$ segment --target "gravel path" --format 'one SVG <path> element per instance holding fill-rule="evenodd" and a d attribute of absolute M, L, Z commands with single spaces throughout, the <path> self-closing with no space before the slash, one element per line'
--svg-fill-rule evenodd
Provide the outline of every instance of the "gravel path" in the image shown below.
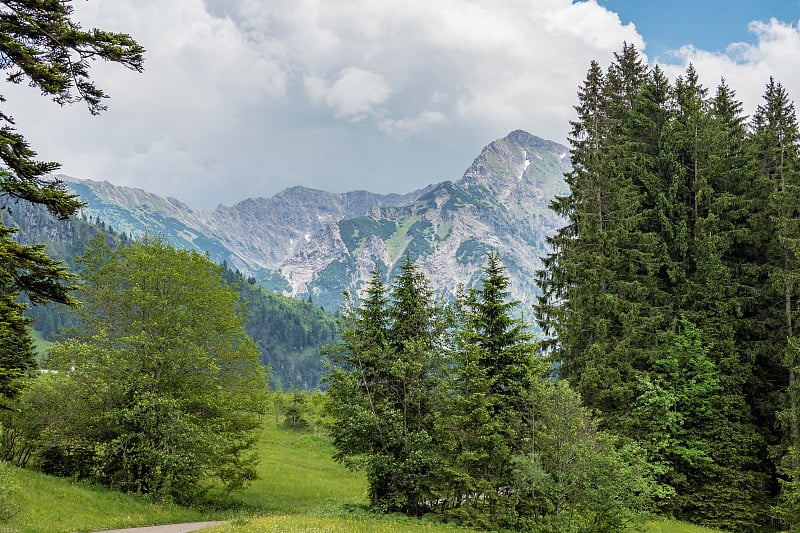
<path fill-rule="evenodd" d="M 195 531 L 205 528 L 224 524 L 226 522 L 220 521 L 213 522 L 201 522 L 178 524 L 173 524 L 124 529 L 106 530 L 96 533 L 183 533 Z"/>

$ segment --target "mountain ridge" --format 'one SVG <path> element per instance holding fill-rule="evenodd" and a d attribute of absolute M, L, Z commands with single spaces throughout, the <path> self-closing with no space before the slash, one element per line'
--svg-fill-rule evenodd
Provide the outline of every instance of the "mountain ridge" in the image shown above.
<path fill-rule="evenodd" d="M 174 245 L 206 251 L 214 261 L 228 264 L 272 290 L 294 297 L 310 298 L 330 311 L 340 308 L 343 290 L 357 294 L 375 267 L 383 271 L 387 280 L 400 260 L 409 255 L 432 281 L 435 289 L 447 295 L 454 295 L 460 285 L 470 285 L 477 280 L 487 251 L 492 248 L 500 255 L 512 280 L 512 296 L 530 304 L 536 290 L 531 273 L 541 267 L 540 257 L 546 249 L 545 241 L 561 224 L 548 206 L 554 196 L 568 191 L 562 175 L 569 169 L 568 147 L 516 130 L 486 146 L 458 181 L 442 181 L 408 193 L 378 194 L 363 190 L 335 193 L 295 185 L 270 197 L 247 198 L 231 206 L 218 205 L 215 210 L 196 210 L 176 198 L 163 198 L 143 190 L 65 176 L 60 176 L 87 204 L 83 214 L 100 218 L 116 230 L 135 235 L 145 232 L 160 234 Z"/>

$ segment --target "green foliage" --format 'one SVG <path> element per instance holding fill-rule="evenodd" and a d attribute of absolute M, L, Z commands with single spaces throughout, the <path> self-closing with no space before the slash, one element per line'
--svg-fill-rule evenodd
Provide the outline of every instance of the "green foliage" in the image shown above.
<path fill-rule="evenodd" d="M 256 447 L 257 454 L 263 458 L 257 466 L 258 479 L 226 502 L 239 507 L 232 519 L 230 513 L 218 514 L 166 504 L 153 503 L 150 499 L 128 495 L 72 479 L 55 478 L 27 470 L 8 467 L 9 480 L 17 490 L 15 499 L 19 510 L 12 519 L 0 527 L 22 533 L 86 531 L 205 520 L 230 520 L 227 524 L 213 530 L 225 533 L 232 531 L 298 531 L 312 529 L 341 532 L 406 531 L 473 531 L 440 523 L 435 515 L 419 521 L 399 514 L 377 515 L 366 511 L 362 506 L 366 501 L 366 482 L 363 476 L 349 471 L 330 458 L 334 450 L 327 438 L 309 433 L 286 430 L 267 417 L 264 421 Z M 654 533 L 711 533 L 712 530 L 673 521 L 647 522 L 643 530 Z"/>
<path fill-rule="evenodd" d="M 605 72 L 593 61 L 578 95 L 577 116 L 571 135 L 573 170 L 566 175 L 571 194 L 556 199 L 552 207 L 568 221 L 550 241 L 553 249 L 538 277 L 543 293 L 536 310 L 538 321 L 549 338 L 545 348 L 558 365 L 558 374 L 575 385 L 587 405 L 601 412 L 601 426 L 640 442 L 660 470 L 660 481 L 675 490 L 675 497 L 661 503 L 661 510 L 699 523 L 736 530 L 752 529 L 770 522 L 763 512 L 779 484 L 778 464 L 789 481 L 796 464 L 765 459 L 784 455 L 800 437 L 795 381 L 797 353 L 792 347 L 797 316 L 799 231 L 796 202 L 800 181 L 799 137 L 793 108 L 783 88 L 772 79 L 748 132 L 734 93 L 723 81 L 712 98 L 692 66 L 671 84 L 659 68 L 648 69 L 634 48 L 626 44 Z"/>
<path fill-rule="evenodd" d="M 522 530 L 560 532 L 597 531 L 624 531 L 634 525 L 640 525 L 656 491 L 651 469 L 642 450 L 634 443 L 626 443 L 598 429 L 587 409 L 581 405 L 579 396 L 564 382 L 546 383 L 537 390 L 528 415 L 532 418 L 533 434 L 528 450 L 514 457 L 513 499 L 517 500 L 515 511 L 509 518 L 515 529 Z"/>
<path fill-rule="evenodd" d="M 238 293 L 226 285 L 219 268 L 198 253 L 175 250 L 157 239 L 147 239 L 113 250 L 101 242 L 95 242 L 84 257 L 81 321 L 70 340 L 50 348 L 47 365 L 54 370 L 51 392 L 58 400 L 43 406 L 40 415 L 47 423 L 40 436 L 40 467 L 50 472 L 90 478 L 128 492 L 138 492 L 189 500 L 201 492 L 203 483 L 214 477 L 229 490 L 236 490 L 253 477 L 252 433 L 258 424 L 256 414 L 264 409 L 266 377 L 254 343 L 245 333 Z"/>
<path fill-rule="evenodd" d="M 725 401 L 718 371 L 709 356 L 711 347 L 703 344 L 700 330 L 683 318 L 678 324 L 671 343 L 666 347 L 664 356 L 653 364 L 653 378 L 642 378 L 642 391 L 637 403 L 638 415 L 643 424 L 642 433 L 649 436 L 644 443 L 651 461 L 659 468 L 661 481 L 671 488 L 674 495 L 662 504 L 662 509 L 674 512 L 681 509 L 693 508 L 688 517 L 697 523 L 709 523 L 724 510 L 733 497 L 736 487 L 718 486 L 709 481 L 724 476 L 728 483 L 736 482 L 737 477 L 725 472 L 725 463 L 713 458 L 721 456 L 721 451 L 735 444 L 737 449 L 746 449 L 746 443 L 722 430 L 717 414 L 723 408 Z M 697 500 L 696 495 L 702 491 L 707 494 L 702 500 Z"/>
<path fill-rule="evenodd" d="M 456 304 L 454 357 L 450 367 L 455 390 L 448 394 L 451 404 L 447 410 L 445 437 L 447 441 L 453 486 L 448 489 L 456 494 L 454 499 L 463 500 L 468 513 L 477 516 L 495 526 L 504 523 L 506 514 L 515 512 L 513 499 L 506 492 L 506 488 L 513 485 L 513 458 L 529 449 L 532 438 L 531 420 L 526 416 L 534 389 L 544 384 L 538 380 L 547 372 L 547 362 L 535 360 L 536 346 L 524 323 L 512 315 L 519 302 L 509 301 L 508 278 L 496 255 L 489 252 L 480 288 L 473 288 Z"/>
<path fill-rule="evenodd" d="M 65 283 L 73 278 L 60 263 L 48 257 L 43 251 L 44 245 L 25 246 L 11 240 L 11 235 L 17 230 L 0 225 L 0 287 L 0 394 L 3 400 L 12 398 L 20 387 L 19 380 L 37 367 L 33 343 L 28 332 L 29 319 L 23 316 L 26 306 L 16 300 L 23 290 L 31 302 L 43 303 L 51 300 L 66 303 L 75 303 L 69 294 L 71 287 Z"/>
<path fill-rule="evenodd" d="M 332 418 L 331 433 L 336 450 L 335 458 L 353 469 L 364 469 L 369 483 L 371 507 L 383 512 L 400 511 L 416 517 L 427 513 L 482 528 L 553 531 L 620 531 L 640 518 L 655 488 L 642 452 L 634 444 L 624 444 L 597 430 L 595 423 L 566 384 L 542 379 L 550 369 L 547 361 L 535 358 L 536 347 L 525 323 L 513 316 L 518 302 L 508 301 L 508 279 L 497 256 L 490 252 L 481 285 L 467 292 L 452 308 L 440 309 L 432 305 L 425 282 L 408 258 L 388 292 L 376 270 L 358 309 L 345 308 L 342 343 L 330 352 L 334 365 L 329 376 L 328 407 Z"/>
<path fill-rule="evenodd" d="M 10 214 L 10 222 L 19 228 L 15 238 L 22 244 L 28 245 L 38 242 L 47 242 L 46 252 L 50 257 L 61 261 L 72 273 L 79 269 L 75 259 L 84 254 L 91 240 L 102 234 L 111 246 L 128 241 L 124 235 L 119 235 L 107 228 L 101 228 L 102 221 L 96 219 L 88 220 L 78 217 L 73 217 L 67 220 L 59 220 L 41 206 L 20 204 Z M 61 330 L 75 325 L 76 313 L 74 307 L 56 302 L 46 302 L 31 306 L 25 311 L 25 316 L 32 320 L 31 326 L 49 340 L 55 339 Z M 23 294 L 19 301 L 28 305 L 31 301 Z"/>
<path fill-rule="evenodd" d="M 24 385 L 24 379 L 30 376 L 37 369 L 35 345 L 26 327 L 16 331 L 9 325 L 0 321 L 0 409 L 8 408 L 6 403 L 15 397 Z"/>
<path fill-rule="evenodd" d="M 285 418 L 284 425 L 289 428 L 294 430 L 303 429 L 308 426 L 308 422 L 305 417 L 307 411 L 306 398 L 304 394 L 299 392 L 295 392 L 291 396 L 288 402 L 284 407 L 284 414 Z"/>
<path fill-rule="evenodd" d="M 238 272 L 224 268 L 222 273 L 226 281 L 238 290 L 247 309 L 246 332 L 258 343 L 262 363 L 271 368 L 274 383 L 286 390 L 318 388 L 323 369 L 323 357 L 320 352 L 322 346 L 335 342 L 338 337 L 338 325 L 334 316 L 311 303 L 278 295 L 245 278 Z M 10 218 L 20 229 L 18 236 L 21 242 L 48 241 L 47 253 L 61 260 L 74 271 L 81 271 L 75 259 L 84 254 L 91 240 L 102 234 L 111 248 L 128 243 L 127 237 L 102 228 L 99 220 L 75 218 L 59 222 L 43 209 L 33 206 L 18 205 Z M 46 305 L 37 305 L 26 311 L 26 316 L 33 319 L 32 326 L 50 340 L 58 338 L 60 332 L 76 325 L 77 311 L 64 305 L 50 303 Z"/>
<path fill-rule="evenodd" d="M 437 362 L 437 313 L 427 281 L 407 258 L 388 295 L 378 272 L 374 272 L 361 308 L 354 310 L 346 309 L 343 319 L 342 343 L 329 353 L 335 366 L 328 380 L 330 413 L 334 420 L 331 433 L 337 451 L 336 458 L 350 466 L 365 469 L 369 483 L 371 504 L 384 511 L 399 511 L 418 516 L 425 513 L 435 498 L 434 488 L 439 461 L 438 453 L 433 439 L 441 366 Z"/>

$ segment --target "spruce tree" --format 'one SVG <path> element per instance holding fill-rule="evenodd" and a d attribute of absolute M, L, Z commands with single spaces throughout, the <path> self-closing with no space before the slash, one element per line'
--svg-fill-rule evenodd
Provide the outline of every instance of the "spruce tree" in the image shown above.
<path fill-rule="evenodd" d="M 335 365 L 329 378 L 329 409 L 335 421 L 331 430 L 337 452 L 335 457 L 352 468 L 364 468 L 369 483 L 371 505 L 380 510 L 390 512 L 398 511 L 418 516 L 427 511 L 437 500 L 437 480 L 441 478 L 440 447 L 435 437 L 442 401 L 440 397 L 444 366 L 439 360 L 441 355 L 439 314 L 428 281 L 407 257 L 388 293 L 377 271 L 373 273 L 361 308 L 345 311 L 341 344 L 329 351 Z"/>
<path fill-rule="evenodd" d="M 509 280 L 498 256 L 493 252 L 488 254 L 479 287 L 471 289 L 459 303 L 459 319 L 456 352 L 453 371 L 458 385 L 454 407 L 454 430 L 451 435 L 456 453 L 453 461 L 468 482 L 465 487 L 471 491 L 460 495 L 474 511 L 484 516 L 495 527 L 515 512 L 514 500 L 507 491 L 514 478 L 514 458 L 526 454 L 532 444 L 533 432 L 531 402 L 540 379 L 547 371 L 547 362 L 535 358 L 537 346 L 523 320 L 516 315 L 520 302 L 509 299 Z"/>
<path fill-rule="evenodd" d="M 504 520 L 520 512 L 526 515 L 527 507 L 523 498 L 511 493 L 504 493 L 505 488 L 513 484 L 515 474 L 514 467 L 516 458 L 529 454 L 534 445 L 535 390 L 545 384 L 541 381 L 548 369 L 547 361 L 536 359 L 537 345 L 529 331 L 523 317 L 518 317 L 520 302 L 510 299 L 509 280 L 497 254 L 489 253 L 480 286 L 474 294 L 466 328 L 477 331 L 478 365 L 483 371 L 488 387 L 484 400 L 495 429 L 485 439 L 494 444 L 487 464 L 494 493 L 507 501 L 500 500 L 496 509 L 490 509 L 490 517 L 495 520 L 505 514 Z"/>
<path fill-rule="evenodd" d="M 574 122 L 570 138 L 573 169 L 566 177 L 571 190 L 570 196 L 556 199 L 552 208 L 567 219 L 565 227 L 549 240 L 554 250 L 544 261 L 544 270 L 538 273 L 543 295 L 537 307 L 537 319 L 545 332 L 554 339 L 547 346 L 554 361 L 559 365 L 558 374 L 572 383 L 588 405 L 610 414 L 604 421 L 610 427 L 625 427 L 635 395 L 636 376 L 646 364 L 649 355 L 644 349 L 654 333 L 651 293 L 655 241 L 646 217 L 647 197 L 640 178 L 646 153 L 634 143 L 641 127 L 629 117 L 633 109 L 644 107 L 639 96 L 648 79 L 648 71 L 635 47 L 626 44 L 604 76 L 600 76 L 598 66 L 594 63 L 579 94 L 578 120 Z"/>
<path fill-rule="evenodd" d="M 795 503 L 799 498 L 800 463 L 798 451 L 800 447 L 800 394 L 797 381 L 800 363 L 797 320 L 800 291 L 800 226 L 797 199 L 800 192 L 800 133 L 793 103 L 782 85 L 771 78 L 766 87 L 763 104 L 758 107 L 752 123 L 752 138 L 758 164 L 756 171 L 757 210 L 752 217 L 759 228 L 761 269 L 759 279 L 762 299 L 759 306 L 764 334 L 761 339 L 755 378 L 767 401 L 761 404 L 777 415 L 782 438 L 778 444 L 783 490 L 779 511 L 787 526 L 794 528 L 800 526 L 800 514 Z"/>
<path fill-rule="evenodd" d="M 740 106 L 724 83 L 718 88 L 715 98 L 708 102 L 705 89 L 699 87 L 694 69 L 688 69 L 686 78 L 676 81 L 676 103 L 680 109 L 673 132 L 673 145 L 681 147 L 677 152 L 679 163 L 687 178 L 685 210 L 689 237 L 685 286 L 678 293 L 682 299 L 681 310 L 702 331 L 703 339 L 710 347 L 709 357 L 713 361 L 720 387 L 714 400 L 715 417 L 703 423 L 695 423 L 692 437 L 708 450 L 713 462 L 695 469 L 694 478 L 700 480 L 686 491 L 683 516 L 699 523 L 738 530 L 758 522 L 760 510 L 765 506 L 767 472 L 763 459 L 767 446 L 758 432 L 751 405 L 747 402 L 748 380 L 753 370 L 736 329 L 741 316 L 743 286 L 736 247 L 743 220 L 742 206 L 746 204 L 747 157 L 742 148 L 744 141 Z"/>

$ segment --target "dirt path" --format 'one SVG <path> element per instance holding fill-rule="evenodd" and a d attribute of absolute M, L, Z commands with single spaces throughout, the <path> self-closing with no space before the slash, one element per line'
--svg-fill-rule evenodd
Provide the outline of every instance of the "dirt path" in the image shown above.
<path fill-rule="evenodd" d="M 221 525 L 226 522 L 216 521 L 214 522 L 201 522 L 178 524 L 174 524 L 133 528 L 124 529 L 106 530 L 96 533 L 183 533 L 195 531 L 209 527 Z"/>

